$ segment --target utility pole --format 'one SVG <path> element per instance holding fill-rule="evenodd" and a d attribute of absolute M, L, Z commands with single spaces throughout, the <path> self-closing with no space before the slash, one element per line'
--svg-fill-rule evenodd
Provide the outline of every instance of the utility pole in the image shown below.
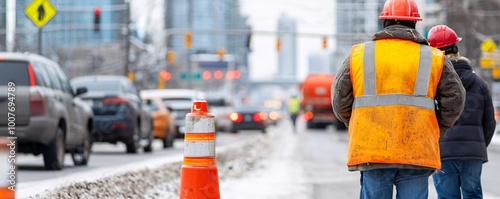
<path fill-rule="evenodd" d="M 7 0 L 6 11 L 6 51 L 10 52 L 14 51 L 15 42 L 16 22 L 16 1 L 14 0 Z"/>
<path fill-rule="evenodd" d="M 191 47 L 187 49 L 187 84 L 188 88 L 191 88 L 191 80 L 192 76 L 191 67 L 191 51 L 192 47 Z M 189 0 L 188 22 L 188 26 L 190 34 L 192 35 L 193 25 L 193 4 L 193 0 Z"/>
<path fill-rule="evenodd" d="M 130 61 L 130 34 L 131 36 L 130 24 L 131 20 L 130 19 L 130 0 L 127 0 L 125 1 L 126 5 L 126 15 L 127 13 L 126 22 L 126 33 L 125 38 L 126 42 L 125 51 L 126 49 L 125 58 L 125 68 L 124 75 L 128 77 L 129 76 L 130 68 L 129 69 Z"/>

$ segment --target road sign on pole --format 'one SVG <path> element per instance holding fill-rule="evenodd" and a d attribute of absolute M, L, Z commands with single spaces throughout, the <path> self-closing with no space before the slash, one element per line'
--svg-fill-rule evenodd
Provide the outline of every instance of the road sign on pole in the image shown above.
<path fill-rule="evenodd" d="M 180 79 L 186 81 L 191 81 L 200 80 L 202 75 L 200 71 L 195 71 L 187 72 L 189 71 L 184 71 L 180 73 Z"/>
<path fill-rule="evenodd" d="M 49 0 L 34 0 L 24 9 L 25 13 L 32 22 L 39 28 L 41 28 L 47 24 L 57 13 L 57 11 L 55 7 L 51 4 Z"/>
<path fill-rule="evenodd" d="M 489 38 L 485 40 L 481 45 L 481 49 L 482 51 L 487 53 L 491 53 L 496 51 L 496 45 L 494 41 L 491 39 Z"/>

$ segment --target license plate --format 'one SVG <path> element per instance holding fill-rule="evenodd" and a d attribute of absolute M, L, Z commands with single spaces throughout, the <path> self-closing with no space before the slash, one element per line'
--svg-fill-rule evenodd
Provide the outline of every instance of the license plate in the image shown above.
<path fill-rule="evenodd" d="M 245 115 L 244 118 L 245 121 L 251 121 L 252 120 L 252 116 L 248 115 Z"/>

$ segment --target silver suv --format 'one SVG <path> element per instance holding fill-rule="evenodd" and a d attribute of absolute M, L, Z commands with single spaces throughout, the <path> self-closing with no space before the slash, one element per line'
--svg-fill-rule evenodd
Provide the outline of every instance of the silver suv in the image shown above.
<path fill-rule="evenodd" d="M 0 52 L 0 111 L 0 136 L 8 136 L 17 137 L 18 151 L 22 153 L 31 153 L 35 155 L 43 154 L 45 168 L 49 170 L 59 170 L 63 169 L 65 152 L 71 153 L 74 165 L 87 165 L 90 156 L 92 142 L 90 135 L 93 129 L 93 113 L 90 106 L 76 96 L 88 91 L 85 87 L 79 88 L 74 94 L 67 77 L 58 64 L 42 56 L 26 53 L 12 53 Z"/>

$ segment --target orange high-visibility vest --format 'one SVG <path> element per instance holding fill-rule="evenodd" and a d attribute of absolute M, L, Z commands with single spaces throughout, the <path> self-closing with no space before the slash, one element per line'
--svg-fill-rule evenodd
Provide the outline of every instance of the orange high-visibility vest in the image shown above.
<path fill-rule="evenodd" d="M 439 145 L 440 132 L 435 112 L 435 103 L 434 99 L 443 68 L 444 58 L 443 52 L 425 45 L 421 45 L 411 41 L 395 39 L 385 39 L 353 46 L 350 61 L 350 72 L 354 98 L 353 109 L 349 125 L 348 166 L 373 163 L 413 165 L 438 169 L 441 167 Z"/>

